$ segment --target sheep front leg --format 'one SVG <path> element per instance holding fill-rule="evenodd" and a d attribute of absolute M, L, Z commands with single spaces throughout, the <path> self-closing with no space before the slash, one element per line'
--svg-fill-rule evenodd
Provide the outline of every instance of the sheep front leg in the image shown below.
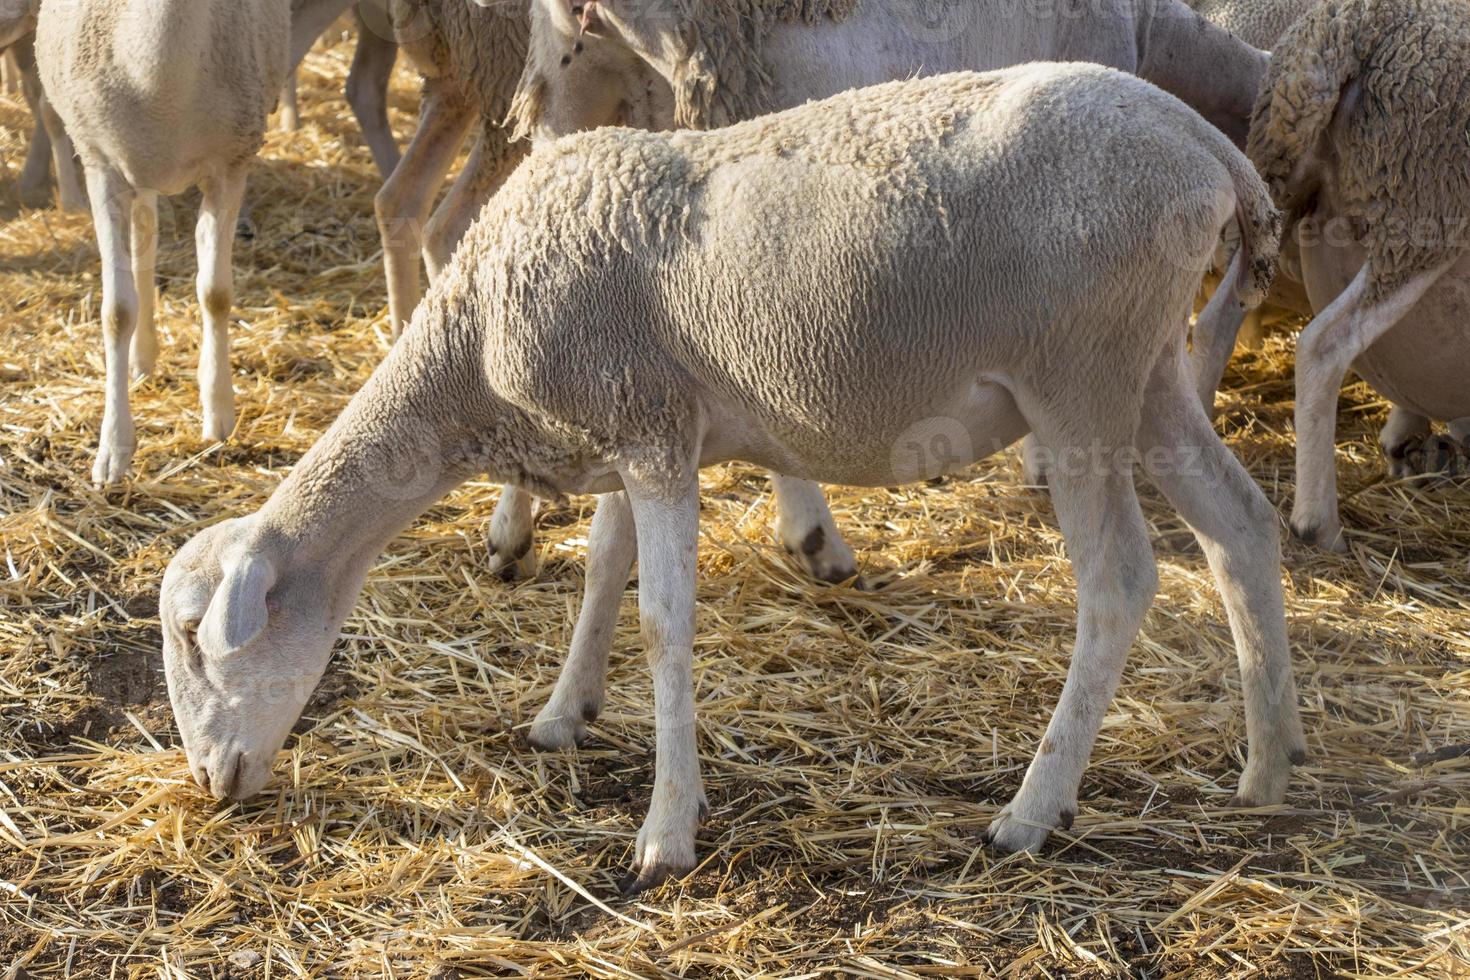
<path fill-rule="evenodd" d="M 419 125 L 402 159 L 375 196 L 375 208 L 381 238 L 388 289 L 392 337 L 396 339 L 405 327 L 420 299 L 419 263 L 423 228 L 434 198 L 475 116 L 468 103 L 439 79 L 431 79 L 425 82 Z"/>
<path fill-rule="evenodd" d="M 205 318 L 198 375 L 203 409 L 203 438 L 212 441 L 226 440 L 234 426 L 234 401 L 229 356 L 229 318 L 233 301 L 232 249 L 236 223 L 244 197 L 246 177 L 244 169 L 201 181 L 202 199 L 196 230 L 196 253 L 198 264 L 197 294 Z"/>
<path fill-rule="evenodd" d="M 1354 360 L 1394 325 L 1441 275 L 1448 265 L 1418 275 L 1375 303 L 1368 298 L 1371 279 L 1370 265 L 1366 262 L 1351 284 L 1308 325 L 1298 340 L 1296 358 L 1296 475 L 1297 493 L 1290 522 L 1293 533 L 1304 541 L 1333 551 L 1346 551 L 1338 510 L 1335 467 L 1335 436 L 1336 408 L 1342 380 Z"/>
<path fill-rule="evenodd" d="M 1071 662 L 1061 698 L 1016 797 L 995 817 L 986 834 L 991 844 L 1001 851 L 1036 850 L 1054 828 L 1069 828 L 1076 814 L 1078 788 L 1104 715 L 1122 676 L 1128 650 L 1157 589 L 1157 575 L 1130 468 L 1107 465 L 1055 466 L 1048 474 L 1050 491 L 1078 583 L 1077 633 Z M 1048 447 L 1063 444 L 1047 437 Z"/>
<path fill-rule="evenodd" d="M 131 252 L 135 288 L 138 302 L 136 326 L 131 345 L 131 358 L 132 376 L 138 380 L 148 376 L 154 371 L 158 348 L 155 317 L 156 284 L 155 277 L 157 238 L 157 194 L 151 191 L 137 191 L 131 211 Z"/>
<path fill-rule="evenodd" d="M 856 559 L 837 528 L 820 486 L 815 483 L 771 473 L 778 511 L 777 532 L 785 550 L 816 580 L 831 583 L 843 582 L 856 576 Z"/>
<path fill-rule="evenodd" d="M 537 715 L 527 738 L 535 748 L 549 751 L 579 745 L 585 737 L 587 724 L 596 719 L 603 707 L 606 673 L 621 600 L 627 586 L 637 550 L 637 535 L 628 495 L 618 492 L 601 497 L 589 531 L 589 548 L 583 603 L 575 625 L 569 655 L 548 702 Z"/>
<path fill-rule="evenodd" d="M 130 262 L 131 215 L 134 193 L 124 178 L 114 171 L 89 167 L 86 173 L 102 269 L 102 317 L 106 379 L 104 410 L 98 452 L 92 471 L 93 483 L 100 486 L 121 481 L 129 470 L 135 449 L 135 432 L 129 404 L 129 346 L 136 323 L 137 300 Z"/>
<path fill-rule="evenodd" d="M 644 487 L 624 477 L 636 526 L 640 572 L 639 605 L 642 634 L 653 675 L 656 735 L 656 773 L 649 811 L 638 833 L 632 873 L 624 891 L 637 892 L 689 871 L 695 866 L 695 834 L 708 810 L 697 755 L 692 657 L 694 635 L 698 508 L 698 480 L 692 472 L 682 488 Z"/>

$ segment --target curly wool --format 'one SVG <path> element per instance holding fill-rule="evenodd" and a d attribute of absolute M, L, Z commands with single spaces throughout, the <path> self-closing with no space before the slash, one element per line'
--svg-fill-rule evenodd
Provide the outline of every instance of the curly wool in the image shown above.
<path fill-rule="evenodd" d="M 396 38 L 425 79 L 451 78 L 478 107 L 487 124 L 499 128 L 507 115 L 527 55 L 529 34 L 529 16 L 526 3 L 506 0 L 485 7 L 474 0 L 392 0 L 389 10 Z"/>
<path fill-rule="evenodd" d="M 1317 4 L 1320 0 L 1187 0 L 1192 9 L 1206 19 L 1230 31 L 1250 45 L 1265 50 L 1270 50 L 1299 17 Z"/>
<path fill-rule="evenodd" d="M 1441 266 L 1463 250 L 1470 214 L 1470 7 L 1461 0 L 1330 0 L 1303 15 L 1278 43 L 1253 115 L 1248 154 L 1283 209 L 1301 205 L 1316 187 L 1304 186 L 1299 164 L 1333 144 L 1338 192 L 1361 234 L 1372 272 L 1371 297 L 1385 296 L 1419 273 Z M 1355 82 L 1361 95 L 1348 111 L 1339 112 L 1342 94 Z"/>
<path fill-rule="evenodd" d="M 704 129 L 724 126 L 772 111 L 769 79 L 763 66 L 762 47 L 773 25 L 780 23 L 814 23 L 825 18 L 838 23 L 855 11 L 862 0 L 675 0 L 676 20 L 681 26 L 680 42 L 686 53 L 674 78 L 675 120 L 678 127 Z"/>

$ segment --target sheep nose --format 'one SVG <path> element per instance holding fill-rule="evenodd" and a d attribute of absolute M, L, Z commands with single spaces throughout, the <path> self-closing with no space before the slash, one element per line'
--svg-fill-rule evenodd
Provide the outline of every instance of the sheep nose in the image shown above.
<path fill-rule="evenodd" d="M 207 774 L 207 789 L 213 797 L 221 800 L 232 798 L 235 794 L 243 768 L 243 752 L 231 751 L 222 754 L 209 766 Z"/>

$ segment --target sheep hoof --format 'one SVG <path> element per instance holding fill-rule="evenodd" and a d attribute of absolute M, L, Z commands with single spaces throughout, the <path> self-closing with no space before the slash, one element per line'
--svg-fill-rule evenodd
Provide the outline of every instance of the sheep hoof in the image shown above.
<path fill-rule="evenodd" d="M 1001 853 L 1037 852 L 1045 842 L 1053 829 L 1071 829 L 1076 815 L 1076 806 L 1072 805 L 1059 808 L 1055 816 L 1048 819 L 1020 816 L 1018 811 L 1022 809 L 1014 800 L 999 812 L 985 832 L 985 839 L 990 848 Z"/>
<path fill-rule="evenodd" d="M 550 705 L 543 708 L 534 721 L 527 735 L 527 741 L 535 750 L 548 752 L 565 750 L 581 746 L 586 740 L 588 723 L 596 719 L 599 712 L 598 706 L 588 704 L 579 713 L 570 715 L 559 711 L 552 711 Z"/>
<path fill-rule="evenodd" d="M 92 481 L 94 486 L 98 488 L 118 483 L 124 480 L 130 471 L 134 447 L 121 445 L 109 447 L 100 447 L 92 471 Z"/>
<path fill-rule="evenodd" d="M 855 580 L 857 587 L 861 588 L 854 555 L 841 537 L 835 534 L 829 535 L 823 527 L 815 526 L 801 536 L 796 544 L 788 540 L 783 546 L 787 552 L 813 580 L 836 585 Z"/>
<path fill-rule="evenodd" d="M 536 568 L 536 560 L 532 548 L 532 539 L 528 536 L 516 545 L 511 546 L 497 545 L 492 536 L 487 536 L 487 545 L 489 552 L 489 571 L 506 583 L 530 579 L 534 575 Z"/>
<path fill-rule="evenodd" d="M 1409 439 L 1384 448 L 1388 473 L 1394 479 L 1429 478 L 1421 482 L 1431 486 L 1463 477 L 1470 469 L 1470 461 L 1467 457 L 1467 449 L 1444 435 L 1434 434 L 1421 439 Z"/>
<path fill-rule="evenodd" d="M 42 208 L 52 204 L 52 197 L 49 185 L 43 184 L 38 186 L 22 184 L 18 189 L 18 196 L 22 205 L 28 208 Z"/>
<path fill-rule="evenodd" d="M 657 887 L 668 881 L 680 878 L 689 870 L 666 864 L 654 864 L 646 867 L 639 871 L 631 871 L 620 881 L 619 890 L 624 897 L 632 897 Z"/>
<path fill-rule="evenodd" d="M 1290 522 L 1291 533 L 1304 543 L 1322 550 L 1339 554 L 1348 552 L 1347 544 L 1340 524 L 1335 520 L 1313 523 L 1301 522 L 1294 518 Z"/>

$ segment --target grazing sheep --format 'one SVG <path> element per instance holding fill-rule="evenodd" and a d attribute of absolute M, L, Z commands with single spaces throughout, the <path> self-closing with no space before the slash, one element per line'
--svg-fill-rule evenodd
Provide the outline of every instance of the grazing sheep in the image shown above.
<path fill-rule="evenodd" d="M 55 171 L 58 203 L 62 211 L 81 211 L 86 209 L 86 200 L 83 192 L 71 142 L 45 95 L 35 66 L 34 33 L 39 0 L 19 0 L 0 8 L 0 49 L 6 65 L 13 66 L 15 82 L 31 110 L 35 125 L 19 178 L 18 195 L 24 205 L 36 207 L 49 203 L 52 167 Z"/>
<path fill-rule="evenodd" d="M 316 41 L 349 6 L 353 7 L 357 31 L 356 47 L 345 85 L 345 94 L 381 176 L 387 178 L 399 162 L 400 155 L 387 115 L 387 91 L 397 54 L 397 47 L 386 7 L 386 0 L 292 0 L 292 23 L 289 73 L 280 98 L 281 111 L 280 124 L 283 131 L 294 131 L 300 123 L 296 103 L 296 72 L 302 60 Z"/>
<path fill-rule="evenodd" d="M 546 138 L 626 119 L 631 111 L 651 116 L 657 128 L 719 126 L 863 85 L 944 71 L 996 69 L 1032 60 L 1090 61 L 1135 72 L 1184 98 L 1242 145 L 1253 99 L 1267 56 L 1204 21 L 1177 0 L 1107 0 L 1100 6 L 1053 8 L 1045 12 L 967 3 L 925 6 L 853 0 L 595 0 L 531 0 L 531 48 L 511 112 L 518 134 Z M 773 474 L 778 510 L 778 535 L 787 551 L 818 580 L 841 581 L 857 572 L 851 548 L 844 542 L 818 485 Z M 529 572 L 532 529 L 531 498 L 508 487 L 498 502 L 488 538 L 492 555 L 525 555 Z M 1040 448 L 1027 439 L 1028 475 L 1040 483 Z"/>
<path fill-rule="evenodd" d="M 1078 781 L 1158 580 L 1132 474 L 1138 460 L 1196 532 L 1221 589 L 1243 671 L 1249 751 L 1239 798 L 1254 805 L 1280 801 L 1304 749 L 1284 626 L 1277 525 L 1270 504 L 1212 430 L 1194 392 L 1184 350 L 1187 309 L 1223 222 L 1239 214 L 1252 260 L 1236 287 L 1252 298 L 1268 287 L 1278 216 L 1244 156 L 1183 104 L 1133 76 L 1096 66 L 1033 64 L 994 73 L 945 75 L 863 89 L 712 133 L 598 129 L 539 148 L 476 223 L 405 333 L 366 385 L 258 512 L 202 530 L 170 561 L 160 593 L 164 654 L 171 699 L 194 778 L 217 797 L 248 797 L 266 784 L 275 755 L 327 664 L 331 646 L 375 557 L 400 530 L 461 481 L 482 472 L 541 494 L 610 493 L 594 522 L 587 599 L 621 593 L 636 552 L 643 633 L 654 677 L 657 759 L 651 807 L 637 840 L 638 887 L 691 868 L 704 799 L 697 755 L 693 667 L 699 467 L 738 458 L 817 480 L 874 486 L 932 476 L 903 450 L 916 432 L 947 425 L 962 463 L 994 453 L 1034 428 L 1063 453 L 1051 489 L 1079 585 L 1077 644 L 1059 705 L 1015 799 L 994 818 L 989 839 L 1002 850 L 1032 849 L 1076 814 Z"/>
<path fill-rule="evenodd" d="M 1315 317 L 1298 339 L 1296 369 L 1297 492 L 1290 525 L 1299 537 L 1323 547 L 1344 550 L 1333 461 L 1336 399 L 1349 366 L 1396 405 L 1380 441 L 1397 473 L 1451 464 L 1455 446 L 1429 433 L 1429 418 L 1449 421 L 1455 439 L 1470 433 L 1470 388 L 1464 383 L 1470 350 L 1463 293 L 1470 276 L 1466 234 L 1470 208 L 1464 137 L 1470 121 L 1470 11 L 1461 0 L 1338 0 L 1311 8 L 1279 41 L 1253 117 L 1249 152 L 1285 214 L 1300 251 L 1301 272 Z M 1228 352 L 1240 321 L 1239 304 L 1218 295 L 1201 315 L 1199 328 L 1208 349 Z M 1196 359 L 1201 398 L 1211 403 L 1225 359 Z"/>
<path fill-rule="evenodd" d="M 102 264 L 106 397 L 99 448 L 92 475 L 97 485 L 120 481 L 128 471 L 136 444 L 128 400 L 129 366 L 139 376 L 152 372 L 158 348 L 153 317 L 158 194 L 175 194 L 197 183 L 203 194 L 196 236 L 198 295 L 205 322 L 199 373 L 205 439 L 224 440 L 234 427 L 234 411 L 228 348 L 228 322 L 232 299 L 232 243 L 248 166 L 262 142 L 267 118 L 286 71 L 289 34 L 289 0 L 151 0 L 147 5 L 119 0 L 72 0 L 42 4 L 36 36 L 38 62 L 44 85 L 83 159 Z"/>
<path fill-rule="evenodd" d="M 513 111 L 519 132 L 556 135 L 608 122 L 621 103 L 642 98 L 650 77 L 661 78 L 672 95 L 673 124 L 700 129 L 723 125 L 854 87 L 919 74 L 1000 68 L 1033 60 L 1088 61 L 1131 71 L 1184 99 L 1241 146 L 1248 128 L 1250 107 L 1268 56 L 1205 21 L 1178 0 L 1104 0 L 1099 4 L 1030 10 L 981 2 L 928 6 L 853 0 L 570 0 L 531 0 L 532 43 Z M 595 63 L 596 70 L 571 73 L 565 69 L 580 58 Z"/>

